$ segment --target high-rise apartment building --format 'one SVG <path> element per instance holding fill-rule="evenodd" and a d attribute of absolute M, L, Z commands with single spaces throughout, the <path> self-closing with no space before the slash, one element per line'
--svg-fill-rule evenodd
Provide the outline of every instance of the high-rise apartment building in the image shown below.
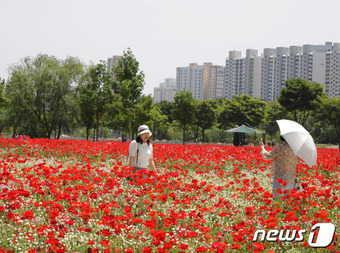
<path fill-rule="evenodd" d="M 326 94 L 330 97 L 340 97 L 340 43 L 335 43 L 334 42 L 332 51 L 328 51 L 326 54 L 325 76 L 325 83 L 324 90 Z"/>
<path fill-rule="evenodd" d="M 226 66 L 216 66 L 211 63 L 207 62 L 202 65 L 192 63 L 187 67 L 178 67 L 176 75 L 176 91 L 187 89 L 192 91 L 195 98 L 199 100 L 211 99 L 221 97 L 232 99 L 234 95 L 238 95 L 246 94 L 254 97 L 258 97 L 266 101 L 275 101 L 280 94 L 282 88 L 285 87 L 285 80 L 299 78 L 312 82 L 317 82 L 324 85 L 324 90 L 329 97 L 340 97 L 340 43 L 325 42 L 325 45 L 310 45 L 270 48 L 265 48 L 262 55 L 258 57 L 258 50 L 248 49 L 244 58 L 239 51 L 230 51 L 229 56 L 226 60 Z M 161 92 L 161 88 L 155 88 L 155 97 L 162 97 Z"/>
<path fill-rule="evenodd" d="M 302 56 L 302 47 L 298 46 L 290 46 L 289 50 L 288 61 L 288 67 L 287 78 L 289 79 L 293 79 L 300 78 L 301 76 Z"/>
<path fill-rule="evenodd" d="M 207 62 L 208 63 L 203 63 L 203 85 L 204 89 L 203 100 L 209 99 L 208 98 L 210 94 L 211 86 L 211 79 L 210 75 L 211 73 L 210 71 L 213 65 L 213 63 Z"/>
<path fill-rule="evenodd" d="M 275 78 L 274 74 L 275 64 L 275 57 L 276 53 L 275 49 L 265 48 L 264 51 L 262 60 L 261 79 L 261 99 L 263 100 L 267 100 L 271 101 L 275 100 L 276 93 L 275 90 L 275 84 L 274 82 Z"/>
<path fill-rule="evenodd" d="M 326 82 L 327 80 L 335 70 L 328 69 L 328 73 L 326 70 L 327 66 L 327 61 L 330 62 L 333 54 L 336 55 L 332 49 L 334 48 L 331 42 L 326 42 L 326 45 L 303 45 L 302 47 L 294 46 L 288 47 L 290 48 L 279 47 L 275 49 L 264 49 L 262 61 L 261 88 L 261 100 L 274 101 L 280 94 L 281 90 L 284 86 L 287 79 L 296 78 L 301 78 L 311 82 L 317 82 L 325 86 L 325 92 L 327 85 L 331 84 Z"/>
<path fill-rule="evenodd" d="M 279 94 L 287 79 L 289 74 L 289 48 L 279 47 L 275 49 L 265 48 L 262 60 L 261 88 L 261 99 L 264 100 L 274 101 Z"/>
<path fill-rule="evenodd" d="M 274 62 L 274 99 L 276 99 L 276 96 L 279 95 L 281 90 L 284 86 L 288 76 L 289 48 L 283 47 L 279 47 L 277 48 L 276 49 L 276 56 Z"/>
<path fill-rule="evenodd" d="M 242 94 L 245 94 L 244 81 L 243 82 L 244 78 L 245 72 L 244 74 L 245 66 L 245 58 L 241 58 L 241 53 L 240 51 L 236 51 L 235 50 L 229 52 L 229 58 L 226 59 L 226 98 L 228 99 L 232 99 L 233 95 L 237 95 L 238 96 Z"/>
<path fill-rule="evenodd" d="M 229 58 L 226 59 L 226 88 L 225 97 L 228 99 L 232 99 L 234 95 L 239 96 L 245 94 L 250 95 L 256 97 L 260 97 L 261 73 L 261 57 L 257 56 L 257 50 L 248 49 L 246 53 L 246 57 L 241 57 L 241 51 L 229 51 Z"/>
<path fill-rule="evenodd" d="M 204 70 L 203 66 L 200 66 L 196 63 L 192 63 L 187 67 L 177 67 L 176 80 L 176 91 L 180 91 L 184 89 L 192 91 L 193 95 L 193 97 L 201 101 L 204 99 Z"/>
<path fill-rule="evenodd" d="M 332 43 L 327 41 L 325 45 L 303 45 L 302 65 L 301 68 L 301 78 L 306 80 L 310 82 L 316 82 L 320 83 L 324 85 L 325 83 L 325 74 L 326 56 L 326 52 L 332 51 Z"/>
<path fill-rule="evenodd" d="M 226 70 L 224 66 L 220 66 L 214 65 L 210 67 L 209 72 L 209 92 L 207 98 L 210 99 L 219 98 L 223 98 L 225 97 L 226 87 Z"/>
<path fill-rule="evenodd" d="M 248 49 L 247 48 L 246 53 L 245 74 L 244 78 L 245 86 L 245 94 L 247 94 L 253 97 L 255 97 L 260 98 L 261 94 L 261 71 L 262 67 L 261 56 L 258 56 L 258 50 Z"/>
<path fill-rule="evenodd" d="M 165 83 L 160 83 L 159 87 L 155 87 L 154 90 L 154 95 L 153 102 L 155 103 L 163 101 L 174 102 L 174 98 L 176 91 L 176 79 L 174 78 L 166 78 L 164 82 Z"/>

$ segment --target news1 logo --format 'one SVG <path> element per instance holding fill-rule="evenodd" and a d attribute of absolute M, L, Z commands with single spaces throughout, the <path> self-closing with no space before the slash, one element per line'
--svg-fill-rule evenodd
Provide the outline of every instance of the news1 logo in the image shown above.
<path fill-rule="evenodd" d="M 299 242 L 304 240 L 304 235 L 306 232 L 306 230 L 277 230 L 271 230 L 267 232 L 264 230 L 257 230 L 254 235 L 253 242 L 257 241 L 259 234 L 261 243 L 266 240 L 270 242 L 274 242 L 278 240 L 283 242 L 287 241 L 288 242 L 296 241 Z M 333 224 L 329 223 L 317 223 L 312 227 L 312 231 L 319 229 L 318 234 L 316 238 L 314 238 L 316 233 L 310 232 L 308 239 L 308 244 L 312 247 L 323 248 L 327 247 L 332 243 L 335 233 L 336 228 Z"/>

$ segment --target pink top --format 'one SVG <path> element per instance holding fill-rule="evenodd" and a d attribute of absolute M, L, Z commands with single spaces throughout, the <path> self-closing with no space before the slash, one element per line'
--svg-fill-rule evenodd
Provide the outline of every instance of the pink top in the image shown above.
<path fill-rule="evenodd" d="M 287 182 L 287 184 L 294 184 L 296 176 L 296 166 L 298 163 L 299 159 L 294 153 L 288 144 L 284 142 L 283 144 L 279 144 L 271 151 L 267 152 L 263 146 L 261 152 L 263 159 L 268 160 L 273 160 L 271 169 L 272 173 L 274 179 L 278 179 L 280 178 Z"/>

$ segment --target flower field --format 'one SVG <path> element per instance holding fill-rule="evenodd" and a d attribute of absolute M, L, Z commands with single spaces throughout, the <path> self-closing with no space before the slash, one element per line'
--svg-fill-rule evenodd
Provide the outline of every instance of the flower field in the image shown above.
<path fill-rule="evenodd" d="M 0 252 L 268 252 L 340 252 L 338 230 L 331 245 L 323 249 L 311 247 L 308 243 L 308 234 L 315 223 L 332 223 L 338 228 L 340 224 L 340 149 L 318 149 L 318 166 L 308 168 L 304 163 L 300 163 L 301 178 L 304 188 L 304 192 L 292 192 L 286 201 L 273 201 L 271 197 L 272 180 L 270 174 L 271 161 L 264 161 L 261 156 L 259 147 L 238 147 L 214 145 L 192 145 L 154 144 L 154 157 L 159 173 L 147 172 L 148 177 L 143 180 L 143 175 L 137 174 L 131 181 L 131 168 L 124 166 L 129 143 L 36 139 L 10 139 L 0 138 Z M 272 229 L 285 230 L 307 230 L 306 236 L 302 242 L 287 242 L 253 241 L 255 231 L 260 229 L 268 231 Z"/>

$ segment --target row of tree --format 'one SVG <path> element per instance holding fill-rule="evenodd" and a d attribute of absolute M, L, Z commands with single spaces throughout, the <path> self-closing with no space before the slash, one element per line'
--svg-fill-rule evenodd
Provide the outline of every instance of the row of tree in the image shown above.
<path fill-rule="evenodd" d="M 107 71 L 106 64 L 102 61 L 96 65 L 86 66 L 78 58 L 72 57 L 61 60 L 49 55 L 41 54 L 34 58 L 26 57 L 17 64 L 10 67 L 8 81 L 0 80 L 1 90 L 0 108 L 1 106 L 0 130 L 11 127 L 14 133 L 19 133 L 31 136 L 32 138 L 39 137 L 49 138 L 54 137 L 59 138 L 62 132 L 69 132 L 73 129 L 82 126 L 86 128 L 88 139 L 90 129 L 94 128 L 98 139 L 99 124 L 105 125 L 111 128 L 120 129 L 126 133 L 131 133 L 142 120 L 143 113 L 138 113 L 140 105 L 146 100 L 152 105 L 151 97 L 142 95 L 144 84 L 144 74 L 139 69 L 139 64 L 129 48 L 114 70 L 115 78 L 112 77 L 112 73 Z"/>
<path fill-rule="evenodd" d="M 278 126 L 275 120 L 282 119 L 290 119 L 300 123 L 310 131 L 317 142 L 324 143 L 340 143 L 340 97 L 336 98 L 328 98 L 323 91 L 322 85 L 317 83 L 311 83 L 302 79 L 290 79 L 286 81 L 285 85 L 276 101 L 270 102 L 265 102 L 247 95 L 235 96 L 232 100 L 223 99 L 219 99 L 200 101 L 193 99 L 190 91 L 177 92 L 174 103 L 164 102 L 159 103 L 154 106 L 161 108 L 163 115 L 167 115 L 171 124 L 181 128 L 183 135 L 183 140 L 186 140 L 186 131 L 188 130 L 192 133 L 193 141 L 197 139 L 200 132 L 200 140 L 204 142 L 204 132 L 209 129 L 215 126 L 222 132 L 219 136 L 223 136 L 223 130 L 237 126 L 244 125 L 264 130 L 271 139 L 278 133 Z M 157 124 L 155 128 L 165 128 L 161 124 Z M 166 136 L 156 134 L 161 138 Z"/>
<path fill-rule="evenodd" d="M 302 79 L 288 79 L 276 102 L 265 102 L 247 95 L 235 96 L 232 100 L 222 99 L 217 99 L 201 101 L 194 99 L 191 92 L 187 90 L 180 91 L 175 95 L 174 102 L 164 102 L 153 104 L 151 96 L 142 95 L 144 84 L 144 74 L 139 68 L 139 63 L 129 48 L 118 62 L 112 73 L 107 71 L 106 64 L 102 61 L 95 65 L 86 66 L 77 58 L 71 56 L 62 61 L 53 56 L 40 54 L 34 58 L 27 57 L 10 68 L 8 81 L 0 79 L 0 131 L 11 128 L 14 133 L 21 133 L 32 137 L 59 138 L 62 133 L 69 133 L 81 127 L 86 128 L 86 138 L 89 139 L 91 128 L 94 132 L 94 136 L 98 139 L 100 125 L 118 131 L 133 138 L 137 128 L 142 124 L 148 124 L 157 139 L 169 139 L 169 129 L 175 129 L 181 132 L 183 143 L 186 139 L 205 141 L 205 131 L 213 128 L 222 134 L 225 129 L 244 124 L 264 130 L 273 137 L 278 131 L 276 120 L 284 118 L 294 120 L 305 126 L 319 142 L 335 142 L 340 143 L 340 98 L 328 98 L 323 91 L 322 84 L 308 82 Z"/>

